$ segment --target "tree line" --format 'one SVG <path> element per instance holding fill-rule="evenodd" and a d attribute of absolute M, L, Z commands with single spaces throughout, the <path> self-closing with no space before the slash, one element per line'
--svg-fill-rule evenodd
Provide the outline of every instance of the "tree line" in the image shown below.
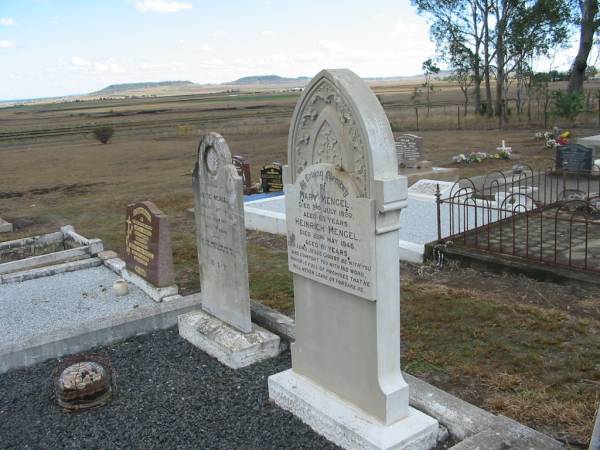
<path fill-rule="evenodd" d="M 568 106 L 582 101 L 583 84 L 588 67 L 588 61 L 600 23 L 598 0 L 410 0 L 418 12 L 429 20 L 431 35 L 437 46 L 438 59 L 450 67 L 467 103 L 470 96 L 475 110 L 489 116 L 496 115 L 501 123 L 507 120 L 505 100 L 510 82 L 516 81 L 517 105 L 521 103 L 521 96 L 531 96 L 534 91 L 542 91 L 549 102 L 549 94 L 547 86 L 551 74 L 535 73 L 533 68 L 536 61 L 543 57 L 550 58 L 559 50 L 569 47 L 574 32 L 578 32 L 578 51 L 571 66 L 567 91 L 558 93 L 555 101 L 564 103 Z M 424 71 L 431 73 L 431 60 L 424 62 Z"/>

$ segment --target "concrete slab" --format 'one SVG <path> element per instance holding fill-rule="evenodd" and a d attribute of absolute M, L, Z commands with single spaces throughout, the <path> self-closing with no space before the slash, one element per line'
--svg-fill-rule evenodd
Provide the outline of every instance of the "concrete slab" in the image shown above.
<path fill-rule="evenodd" d="M 70 326 L 39 334 L 8 344 L 0 344 L 0 374 L 13 369 L 33 365 L 46 360 L 85 351 L 95 347 L 126 339 L 133 336 L 171 327 L 177 323 L 177 317 L 199 307 L 201 300 L 199 295 L 192 295 L 167 303 L 156 303 L 149 300 L 145 306 L 119 313 L 103 318 L 75 323 Z"/>
<path fill-rule="evenodd" d="M 233 369 L 238 369 L 275 356 L 279 353 L 280 340 L 278 336 L 253 323 L 252 332 L 244 333 L 238 330 L 209 314 L 199 310 L 181 316 L 178 321 L 179 333 L 182 337 L 203 351 L 216 358 L 222 363 Z"/>
<path fill-rule="evenodd" d="M 67 272 L 47 277 L 28 280 L 23 282 L 0 285 L 0 345 L 23 340 L 36 335 L 130 311 L 141 306 L 152 304 L 152 300 L 139 289 L 130 285 L 128 295 L 118 298 L 111 287 L 118 277 L 105 267 L 100 266 L 72 272 Z"/>
<path fill-rule="evenodd" d="M 269 396 L 278 406 L 291 412 L 315 431 L 334 443 L 346 449 L 395 449 L 428 450 L 436 446 L 439 432 L 438 421 L 411 407 L 409 416 L 391 425 L 386 426 L 324 389 L 289 369 L 268 378 Z"/>

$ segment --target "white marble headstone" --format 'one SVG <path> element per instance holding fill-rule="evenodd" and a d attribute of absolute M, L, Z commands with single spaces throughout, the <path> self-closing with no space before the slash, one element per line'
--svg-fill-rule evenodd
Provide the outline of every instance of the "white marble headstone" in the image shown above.
<path fill-rule="evenodd" d="M 400 370 L 400 339 L 398 234 L 400 209 L 406 205 L 406 178 L 398 175 L 393 135 L 381 106 L 369 88 L 353 73 L 347 70 L 322 71 L 309 85 L 296 107 L 290 130 L 285 190 L 290 272 L 294 273 L 296 340 L 292 348 L 292 370 L 329 390 L 385 423 L 391 423 L 408 415 L 408 389 Z"/>

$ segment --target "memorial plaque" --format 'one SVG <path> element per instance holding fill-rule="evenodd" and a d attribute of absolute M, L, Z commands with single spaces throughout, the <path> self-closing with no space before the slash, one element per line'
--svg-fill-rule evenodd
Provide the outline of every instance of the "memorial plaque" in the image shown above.
<path fill-rule="evenodd" d="M 126 230 L 125 261 L 127 270 L 137 275 L 157 287 L 166 287 L 174 284 L 174 276 L 169 218 L 151 202 L 146 201 L 128 205 L 127 209 Z"/>
<path fill-rule="evenodd" d="M 422 154 L 423 138 L 412 134 L 401 134 L 396 139 L 395 144 L 398 163 L 400 167 L 415 167 L 418 161 L 422 160 Z"/>
<path fill-rule="evenodd" d="M 239 176 L 242 178 L 243 190 L 244 195 L 249 195 L 256 194 L 257 190 L 255 186 L 253 186 L 251 179 L 251 174 L 250 165 L 244 157 L 239 155 L 237 155 L 232 157 L 232 162 L 236 168 Z"/>
<path fill-rule="evenodd" d="M 556 150 L 556 165 L 557 169 L 566 171 L 567 172 L 589 172 L 592 170 L 593 160 L 593 149 L 584 146 L 579 144 L 568 144 L 564 145 L 558 146 Z"/>
<path fill-rule="evenodd" d="M 198 149 L 197 160 L 193 174 L 194 208 L 196 227 L 196 239 L 200 272 L 200 281 L 203 298 L 202 306 L 204 310 L 225 322 L 244 332 L 250 332 L 252 328 L 250 313 L 250 306 L 242 186 L 242 180 L 232 162 L 230 151 L 223 137 L 216 133 L 210 133 L 202 138 Z"/>
<path fill-rule="evenodd" d="M 376 278 L 373 270 L 374 248 L 372 237 L 375 231 L 374 212 L 374 203 L 371 199 L 358 198 L 355 186 L 349 175 L 330 164 L 317 164 L 308 167 L 299 177 L 300 182 L 286 190 L 286 201 L 289 205 L 287 217 L 294 218 L 288 222 L 288 262 L 290 271 L 370 300 L 376 300 Z"/>
<path fill-rule="evenodd" d="M 261 170 L 261 181 L 262 191 L 266 193 L 270 192 L 283 191 L 282 165 L 278 163 L 265 164 Z"/>

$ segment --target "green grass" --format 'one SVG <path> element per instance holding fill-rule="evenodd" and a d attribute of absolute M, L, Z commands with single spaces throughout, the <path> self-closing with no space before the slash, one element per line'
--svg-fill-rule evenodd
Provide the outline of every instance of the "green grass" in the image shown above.
<path fill-rule="evenodd" d="M 288 269 L 287 252 L 279 250 L 272 250 L 259 245 L 248 243 L 250 290 L 251 298 L 261 301 L 264 304 L 280 311 L 288 315 L 293 315 L 294 308 L 293 303 L 293 296 L 292 277 Z"/>

